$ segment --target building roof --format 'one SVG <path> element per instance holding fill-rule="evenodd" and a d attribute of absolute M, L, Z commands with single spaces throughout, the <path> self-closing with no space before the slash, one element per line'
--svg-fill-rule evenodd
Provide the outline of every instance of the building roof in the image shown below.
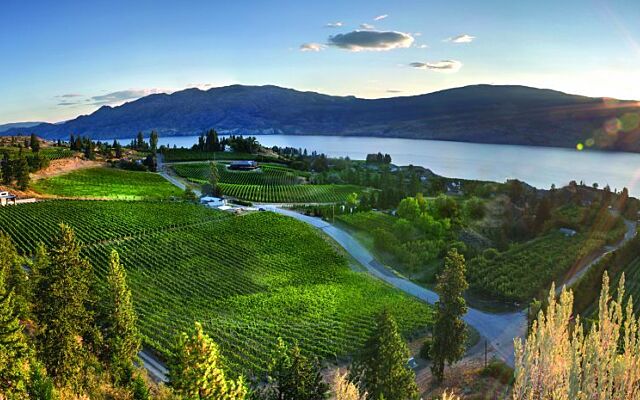
<path fill-rule="evenodd" d="M 8 192 L 0 192 L 0 198 L 8 199 L 12 199 L 16 198 L 16 196 L 11 194 Z"/>
<path fill-rule="evenodd" d="M 238 161 L 232 161 L 230 165 L 235 166 L 253 166 L 257 165 L 257 163 L 256 161 L 248 160 L 240 160 Z"/>

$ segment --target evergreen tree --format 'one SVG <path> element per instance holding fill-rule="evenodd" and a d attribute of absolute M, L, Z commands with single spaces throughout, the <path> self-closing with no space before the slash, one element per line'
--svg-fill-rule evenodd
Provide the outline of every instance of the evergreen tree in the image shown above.
<path fill-rule="evenodd" d="M 20 190 L 24 190 L 28 189 L 30 182 L 29 166 L 27 161 L 25 157 L 21 156 L 15 163 L 15 177 L 17 181 L 17 185 Z"/>
<path fill-rule="evenodd" d="M 186 332 L 179 335 L 174 352 L 174 356 L 169 365 L 169 372 L 171 385 L 177 395 L 186 400 L 243 400 L 248 393 L 241 376 L 237 381 L 227 378 L 222 366 L 222 358 L 218 347 L 203 331 L 202 324 L 195 322 L 195 331 L 190 337 Z"/>
<path fill-rule="evenodd" d="M 465 323 L 462 319 L 467 310 L 466 304 L 463 295 L 468 286 L 465 276 L 465 259 L 455 248 L 450 250 L 445 259 L 444 271 L 439 275 L 436 290 L 440 297 L 436 305 L 436 317 L 432 347 L 430 353 L 433 362 L 431 368 L 434 376 L 441 382 L 444 377 L 445 362 L 450 365 L 461 359 L 465 351 L 465 344 L 467 335 Z"/>
<path fill-rule="evenodd" d="M 351 376 L 355 380 L 359 379 L 363 389 L 367 391 L 370 399 L 390 399 L 405 400 L 418 398 L 418 390 L 415 380 L 415 374 L 407 365 L 410 354 L 407 345 L 401 336 L 396 323 L 391 314 L 386 309 L 377 318 L 376 326 L 372 335 L 366 342 L 364 348 L 355 361 Z"/>
<path fill-rule="evenodd" d="M 0 234 L 0 399 L 4 395 L 7 400 L 20 399 L 26 398 L 30 372 L 30 351 L 18 315 L 14 300 L 14 291 L 6 282 L 6 277 L 10 267 L 14 264 L 16 255 L 15 250 L 11 251 L 12 245 L 8 236 Z"/>
<path fill-rule="evenodd" d="M 32 151 L 32 152 L 36 153 L 39 152 L 40 148 L 40 142 L 37 136 L 33 133 L 32 133 L 30 137 L 30 144 L 29 144 Z"/>
<path fill-rule="evenodd" d="M 9 154 L 6 150 L 3 154 L 3 158 L 0 164 L 0 175 L 3 184 L 8 185 L 14 180 L 13 167 Z"/>
<path fill-rule="evenodd" d="M 149 144 L 150 150 L 153 154 L 154 153 L 157 151 L 158 145 L 158 141 L 159 137 L 157 132 L 155 130 L 151 132 L 150 137 Z"/>
<path fill-rule="evenodd" d="M 220 196 L 221 192 L 218 184 L 219 182 L 219 173 L 218 169 L 217 164 L 216 162 L 211 162 L 210 165 L 210 170 L 209 183 L 211 186 L 210 190 L 210 194 L 214 196 Z"/>
<path fill-rule="evenodd" d="M 271 361 L 269 372 L 269 376 L 270 384 L 262 395 L 263 398 L 269 400 L 322 400 L 326 398 L 329 389 L 328 385 L 324 382 L 317 361 L 312 363 L 302 354 L 300 348 L 297 344 L 289 348 L 280 337 L 278 340 L 278 344 Z"/>
<path fill-rule="evenodd" d="M 138 132 L 135 144 L 135 149 L 138 150 L 144 150 L 145 146 L 145 144 L 144 137 L 142 132 Z"/>
<path fill-rule="evenodd" d="M 88 350 L 85 340 L 93 330 L 93 313 L 89 310 L 91 302 L 90 289 L 92 282 L 92 268 L 88 260 L 80 256 L 81 247 L 76 240 L 73 229 L 61 223 L 59 233 L 53 240 L 53 247 L 48 255 L 40 246 L 36 259 L 36 290 L 38 295 L 35 307 L 35 314 L 40 325 L 40 331 L 38 335 L 39 349 L 48 372 L 60 386 L 71 386 L 75 389 L 80 388 L 83 382 L 83 371 L 86 364 Z"/>
<path fill-rule="evenodd" d="M 107 279 L 108 288 L 105 301 L 105 315 L 104 338 L 106 349 L 106 355 L 113 374 L 116 378 L 129 374 L 133 369 L 133 363 L 136 359 L 141 344 L 139 332 L 136 326 L 136 317 L 131 298 L 131 294 L 126 281 L 126 272 L 120 261 L 118 251 L 112 250 L 110 258 Z"/>

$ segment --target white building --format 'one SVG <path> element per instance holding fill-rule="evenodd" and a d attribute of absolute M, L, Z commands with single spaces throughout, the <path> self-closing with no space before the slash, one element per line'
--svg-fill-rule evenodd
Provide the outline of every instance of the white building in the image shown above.
<path fill-rule="evenodd" d="M 200 203 L 208 206 L 214 208 L 218 208 L 226 205 L 226 200 L 222 198 L 209 196 L 205 196 L 200 199 Z"/>
<path fill-rule="evenodd" d="M 16 203 L 16 196 L 9 193 L 10 192 L 2 191 L 4 192 L 0 192 L 0 206 L 4 206 L 12 204 L 15 205 Z"/>

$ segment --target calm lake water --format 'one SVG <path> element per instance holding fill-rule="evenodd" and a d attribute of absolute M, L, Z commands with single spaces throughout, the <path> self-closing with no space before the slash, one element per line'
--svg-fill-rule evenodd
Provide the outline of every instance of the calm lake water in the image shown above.
<path fill-rule="evenodd" d="M 549 188 L 553 183 L 560 187 L 572 180 L 583 181 L 590 185 L 595 181 L 602 187 L 609 183 L 611 189 L 627 187 L 632 195 L 640 197 L 640 187 L 638 181 L 640 174 L 640 154 L 603 152 L 541 147 L 481 144 L 424 140 L 358 137 L 270 135 L 259 135 L 258 140 L 266 146 L 305 148 L 310 152 L 314 150 L 332 156 L 348 156 L 353 159 L 364 159 L 368 153 L 390 153 L 394 164 L 423 166 L 442 176 L 495 181 L 502 182 L 509 178 L 516 178 L 539 188 Z M 197 136 L 185 136 L 183 137 L 161 137 L 158 143 L 169 146 L 190 147 L 197 142 Z"/>

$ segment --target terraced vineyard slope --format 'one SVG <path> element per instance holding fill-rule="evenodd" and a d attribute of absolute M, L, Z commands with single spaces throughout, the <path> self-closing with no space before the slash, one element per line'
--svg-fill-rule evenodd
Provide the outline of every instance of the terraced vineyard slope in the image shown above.
<path fill-rule="evenodd" d="M 48 240 L 59 222 L 65 222 L 78 230 L 78 238 L 87 244 L 84 252 L 92 261 L 99 277 L 104 278 L 110 249 L 117 248 L 126 267 L 145 343 L 167 355 L 175 332 L 191 328 L 193 320 L 200 321 L 220 346 L 233 371 L 262 372 L 278 336 L 290 341 L 297 340 L 306 354 L 329 359 L 351 354 L 361 346 L 372 328 L 375 314 L 386 307 L 393 313 L 406 336 L 431 324 L 431 310 L 427 305 L 394 289 L 367 275 L 350 270 L 345 259 L 311 227 L 289 218 L 266 212 L 237 216 L 182 203 L 53 201 L 0 209 L 0 228 L 12 235 L 23 254 L 33 251 L 32 243 Z"/>
<path fill-rule="evenodd" d="M 220 179 L 220 187 L 224 195 L 255 202 L 278 203 L 320 203 L 343 202 L 352 193 L 360 194 L 365 188 L 353 185 L 319 185 L 305 184 L 306 174 L 285 167 L 273 164 L 262 164 L 259 169 L 251 171 L 233 171 L 228 169 L 226 164 L 218 163 L 218 168 Z M 210 167 L 208 163 L 196 163 L 194 164 L 175 164 L 171 167 L 180 176 L 196 183 L 207 183 L 210 173 Z"/>

